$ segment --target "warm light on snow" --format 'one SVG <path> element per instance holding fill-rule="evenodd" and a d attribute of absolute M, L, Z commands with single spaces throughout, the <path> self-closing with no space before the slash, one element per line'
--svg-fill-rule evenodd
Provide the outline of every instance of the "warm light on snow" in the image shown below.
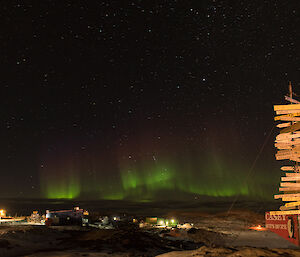
<path fill-rule="evenodd" d="M 257 225 L 259 226 L 249 227 L 249 229 L 259 231 L 263 231 L 268 230 L 266 228 L 261 226 L 262 225 Z"/>

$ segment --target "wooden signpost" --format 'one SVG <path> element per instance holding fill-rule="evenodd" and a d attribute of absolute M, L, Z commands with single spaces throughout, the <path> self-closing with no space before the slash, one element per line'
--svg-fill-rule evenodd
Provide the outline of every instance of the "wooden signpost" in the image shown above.
<path fill-rule="evenodd" d="M 294 124 L 281 130 L 280 133 L 280 134 L 285 133 L 294 132 L 300 129 L 300 124 L 299 122 L 295 122 Z"/>
<path fill-rule="evenodd" d="M 292 124 L 289 122 L 285 123 L 282 123 L 275 125 L 279 128 L 283 128 L 288 127 Z"/>
<path fill-rule="evenodd" d="M 287 198 L 292 197 L 296 198 L 296 197 L 300 198 L 300 193 L 297 193 L 293 194 L 284 194 L 274 195 L 274 199 Z"/>
<path fill-rule="evenodd" d="M 275 156 L 276 160 L 289 160 L 292 165 L 280 167 L 283 172 L 284 170 L 279 189 L 282 193 L 274 196 L 275 199 L 281 199 L 285 204 L 281 206 L 279 211 L 271 211 L 269 215 L 296 215 L 300 214 L 300 169 L 298 165 L 300 162 L 300 102 L 293 98 L 292 87 L 290 83 L 289 88 L 289 95 L 284 98 L 290 104 L 280 105 L 274 105 L 274 110 L 278 116 L 275 116 L 274 120 L 278 122 L 284 121 L 276 125 L 277 127 L 281 129 L 275 140 L 275 146 L 277 149 Z"/>
<path fill-rule="evenodd" d="M 282 166 L 281 169 L 283 171 L 294 171 L 295 169 L 295 167 L 293 166 Z"/>
<path fill-rule="evenodd" d="M 300 177 L 298 176 L 291 176 L 287 177 L 281 177 L 281 181 L 300 181 Z"/>

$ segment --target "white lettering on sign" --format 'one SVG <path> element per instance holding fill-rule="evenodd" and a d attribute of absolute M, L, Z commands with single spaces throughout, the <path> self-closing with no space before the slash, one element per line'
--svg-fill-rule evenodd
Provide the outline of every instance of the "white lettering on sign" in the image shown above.
<path fill-rule="evenodd" d="M 275 229 L 282 229 L 287 230 L 287 225 L 285 224 L 275 224 Z"/>
<path fill-rule="evenodd" d="M 280 220 L 285 221 L 286 219 L 285 215 L 271 215 L 268 213 L 266 213 L 265 218 L 267 220 Z"/>
<path fill-rule="evenodd" d="M 285 224 L 266 224 L 266 228 L 269 229 L 277 229 L 286 230 L 287 229 L 287 225 Z"/>

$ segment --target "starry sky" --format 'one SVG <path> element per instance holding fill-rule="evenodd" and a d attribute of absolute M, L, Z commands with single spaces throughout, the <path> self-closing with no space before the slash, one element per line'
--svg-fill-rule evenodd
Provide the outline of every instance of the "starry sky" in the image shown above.
<path fill-rule="evenodd" d="M 280 162 L 275 162 L 273 140 L 278 131 L 274 125 L 272 104 L 283 104 L 288 88 L 288 81 L 292 81 L 295 92 L 300 94 L 299 31 L 299 1 L 265 1 L 257 0 L 223 1 L 212 0 L 194 1 L 173 0 L 167 1 L 62 1 L 46 0 L 42 1 L 6 1 L 0 5 L 1 19 L 0 47 L 1 83 L 1 145 L 0 152 L 1 166 L 0 197 L 43 198 L 68 198 L 151 201 L 159 199 L 197 199 L 202 196 L 232 196 L 239 195 L 257 198 L 271 198 L 278 188 L 280 177 Z"/>

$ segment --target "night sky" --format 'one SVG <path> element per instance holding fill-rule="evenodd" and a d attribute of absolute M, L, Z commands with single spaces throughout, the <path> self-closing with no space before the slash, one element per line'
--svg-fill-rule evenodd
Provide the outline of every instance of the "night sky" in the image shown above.
<path fill-rule="evenodd" d="M 273 119 L 273 104 L 284 104 L 284 96 L 288 91 L 288 82 L 292 81 L 296 93 L 300 94 L 299 1 L 265 1 L 259 0 L 235 1 L 57 1 L 4 1 L 1 5 L 0 61 L 1 67 L 1 149 L 1 166 L 0 197 L 69 198 L 122 200 L 197 199 L 202 196 L 232 196 L 239 195 L 256 198 L 272 198 L 272 194 L 277 191 L 280 180 L 280 162 L 275 161 L 274 137 L 278 132 Z"/>

